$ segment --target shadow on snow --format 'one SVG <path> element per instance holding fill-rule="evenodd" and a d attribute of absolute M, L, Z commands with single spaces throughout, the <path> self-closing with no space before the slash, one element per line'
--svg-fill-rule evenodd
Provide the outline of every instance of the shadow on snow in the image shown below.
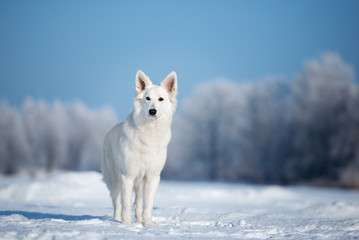
<path fill-rule="evenodd" d="M 59 219 L 69 221 L 78 221 L 85 220 L 100 219 L 104 219 L 107 217 L 103 216 L 99 216 L 81 215 L 77 215 L 79 216 L 73 215 L 58 214 L 46 213 L 35 212 L 19 211 L 0 211 L 0 216 L 9 216 L 15 214 L 21 215 L 31 220 L 42 219 Z"/>

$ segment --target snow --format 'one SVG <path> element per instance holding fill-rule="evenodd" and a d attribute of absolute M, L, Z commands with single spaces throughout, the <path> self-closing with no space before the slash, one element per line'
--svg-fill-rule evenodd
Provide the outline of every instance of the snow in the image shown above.
<path fill-rule="evenodd" d="M 156 198 L 153 219 L 157 225 L 145 228 L 139 223 L 124 225 L 112 219 L 112 206 L 108 192 L 98 172 L 62 172 L 49 177 L 39 177 L 35 179 L 24 177 L 0 177 L 0 239 L 127 239 L 289 239 L 359 239 L 359 192 L 352 190 L 329 189 L 297 186 L 289 187 L 240 184 L 197 182 L 161 182 Z"/>

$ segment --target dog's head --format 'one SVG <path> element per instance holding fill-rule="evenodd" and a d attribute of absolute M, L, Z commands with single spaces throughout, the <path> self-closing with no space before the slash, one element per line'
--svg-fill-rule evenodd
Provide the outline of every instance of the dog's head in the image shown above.
<path fill-rule="evenodd" d="M 177 74 L 173 71 L 162 81 L 160 85 L 153 85 L 149 77 L 144 74 L 141 70 L 138 70 L 135 78 L 136 88 L 135 108 L 135 112 L 150 119 L 156 119 L 161 117 L 164 115 L 171 117 L 175 110 L 177 102 L 176 100 L 177 90 Z"/>

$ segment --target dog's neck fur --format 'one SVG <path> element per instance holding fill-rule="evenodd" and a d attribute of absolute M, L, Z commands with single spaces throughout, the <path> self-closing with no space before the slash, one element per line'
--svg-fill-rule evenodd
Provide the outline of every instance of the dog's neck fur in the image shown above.
<path fill-rule="evenodd" d="M 151 131 L 152 136 L 162 137 L 163 135 L 167 134 L 170 130 L 172 119 L 172 115 L 168 116 L 169 115 L 162 115 L 161 117 L 153 119 L 147 118 L 142 116 L 142 113 L 137 113 L 133 111 L 128 118 L 138 130 L 142 129 L 147 131 Z"/>

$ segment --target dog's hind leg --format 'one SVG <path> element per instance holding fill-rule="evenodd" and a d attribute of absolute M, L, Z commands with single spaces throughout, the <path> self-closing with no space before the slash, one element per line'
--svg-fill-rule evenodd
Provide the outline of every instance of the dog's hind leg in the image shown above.
<path fill-rule="evenodd" d="M 120 186 L 121 188 L 120 182 L 118 178 L 115 170 L 114 161 L 112 154 L 111 148 L 109 147 L 105 148 L 104 146 L 103 155 L 103 159 L 101 167 L 103 175 L 103 179 L 106 184 L 107 188 L 109 189 L 114 209 L 114 219 L 118 221 L 121 221 L 121 211 L 122 207 L 121 200 L 121 191 Z"/>
<path fill-rule="evenodd" d="M 114 209 L 114 219 L 118 221 L 121 221 L 121 213 L 122 207 L 121 200 L 121 196 L 120 192 L 117 196 L 116 200 L 115 198 Z"/>
<path fill-rule="evenodd" d="M 121 193 L 119 184 L 114 184 L 113 188 L 111 192 L 111 195 L 114 208 L 114 219 L 118 221 L 121 221 L 121 212 L 122 208 L 121 199 Z"/>

